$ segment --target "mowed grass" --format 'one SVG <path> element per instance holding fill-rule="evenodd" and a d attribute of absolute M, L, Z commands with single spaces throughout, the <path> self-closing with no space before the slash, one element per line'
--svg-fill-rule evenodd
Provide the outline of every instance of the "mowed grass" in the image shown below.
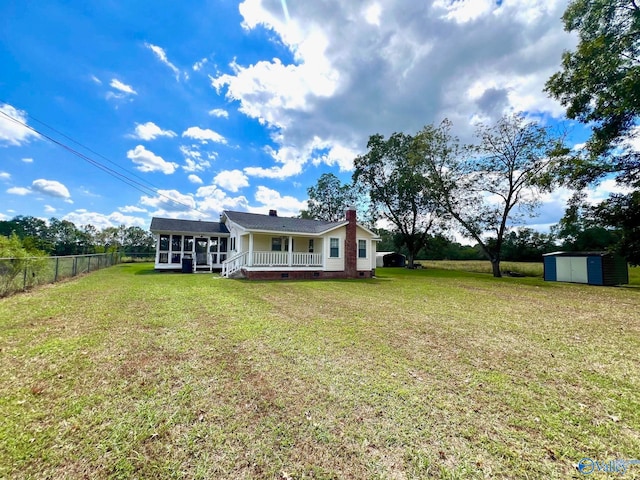
<path fill-rule="evenodd" d="M 71 281 L 0 300 L 0 478 L 172 478 L 378 479 L 397 478 L 582 478 L 573 466 L 585 456 L 601 461 L 639 458 L 640 446 L 640 290 L 541 282 L 538 278 L 493 278 L 489 275 L 442 270 L 379 269 L 377 279 L 357 281 L 259 282 L 225 280 L 214 276 L 154 273 L 150 264 L 119 265 Z M 629 465 L 628 477 L 640 476 L 640 465 Z"/>

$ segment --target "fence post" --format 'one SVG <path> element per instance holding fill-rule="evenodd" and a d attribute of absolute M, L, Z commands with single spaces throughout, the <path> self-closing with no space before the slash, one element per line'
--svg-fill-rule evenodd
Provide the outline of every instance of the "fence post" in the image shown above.
<path fill-rule="evenodd" d="M 54 283 L 58 281 L 59 263 L 59 257 L 56 257 L 55 271 L 54 282 Z"/>
<path fill-rule="evenodd" d="M 87 274 L 90 270 L 91 258 L 93 257 L 89 256 L 88 258 L 87 267 Z"/>
<path fill-rule="evenodd" d="M 30 260 L 26 259 L 25 258 L 25 263 L 23 277 L 23 290 L 26 290 L 27 270 L 28 262 Z"/>
<path fill-rule="evenodd" d="M 76 276 L 77 274 L 77 263 L 78 257 L 74 257 L 72 269 L 72 276 Z"/>

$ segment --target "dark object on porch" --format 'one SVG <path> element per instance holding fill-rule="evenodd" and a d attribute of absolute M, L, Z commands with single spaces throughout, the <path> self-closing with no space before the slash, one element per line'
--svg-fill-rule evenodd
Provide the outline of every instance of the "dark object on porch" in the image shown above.
<path fill-rule="evenodd" d="M 406 257 L 403 255 L 395 252 L 383 256 L 383 267 L 405 267 L 406 263 Z"/>
<path fill-rule="evenodd" d="M 182 267 L 181 272 L 184 273 L 193 273 L 193 258 L 189 256 L 185 255 L 182 259 Z"/>

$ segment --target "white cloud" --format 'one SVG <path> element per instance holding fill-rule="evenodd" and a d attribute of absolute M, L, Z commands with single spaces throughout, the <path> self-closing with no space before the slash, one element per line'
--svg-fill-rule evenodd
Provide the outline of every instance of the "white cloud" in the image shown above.
<path fill-rule="evenodd" d="M 301 150 L 291 146 L 282 147 L 277 151 L 270 147 L 265 148 L 266 152 L 278 163 L 283 166 L 275 166 L 267 168 L 261 167 L 245 167 L 243 172 L 250 176 L 266 178 L 282 179 L 297 175 L 301 173 L 304 165 L 307 161 L 305 154 L 305 149 Z"/>
<path fill-rule="evenodd" d="M 135 167 L 142 172 L 148 172 L 159 171 L 165 174 L 173 174 L 178 166 L 176 163 L 166 161 L 161 157 L 148 150 L 143 145 L 137 145 L 135 149 L 127 151 L 127 157 L 139 166 Z"/>
<path fill-rule="evenodd" d="M 33 163 L 34 161 L 34 159 L 32 158 L 22 158 L 21 161 L 25 163 Z"/>
<path fill-rule="evenodd" d="M 380 20 L 382 9 L 379 3 L 373 3 L 364 9 L 364 18 L 368 23 L 376 26 L 380 26 Z"/>
<path fill-rule="evenodd" d="M 195 71 L 200 71 L 203 67 L 208 61 L 207 57 L 203 58 L 199 61 L 195 62 L 192 68 Z"/>
<path fill-rule="evenodd" d="M 172 63 L 168 59 L 166 53 L 163 48 L 149 43 L 145 43 L 145 46 L 151 50 L 161 62 L 171 69 L 175 75 L 177 80 L 179 80 L 180 70 Z"/>
<path fill-rule="evenodd" d="M 204 212 L 209 212 L 213 215 L 219 214 L 224 210 L 246 210 L 250 207 L 245 196 L 229 197 L 225 192 L 214 185 L 199 187 L 195 195 L 200 199 L 198 202 L 198 210 Z"/>
<path fill-rule="evenodd" d="M 225 144 L 227 143 L 226 139 L 221 135 L 214 131 L 210 129 L 203 129 L 199 127 L 190 127 L 182 133 L 182 136 L 198 140 L 205 145 L 209 141 L 216 143 L 220 143 Z"/>
<path fill-rule="evenodd" d="M 56 212 L 57 210 L 57 209 L 50 205 L 45 205 L 44 207 L 44 211 L 49 214 L 52 214 Z"/>
<path fill-rule="evenodd" d="M 90 77 L 93 82 L 99 85 L 102 85 L 102 81 L 96 76 L 95 75 L 91 75 Z"/>
<path fill-rule="evenodd" d="M 548 98 L 542 89 L 549 76 L 560 68 L 562 51 L 575 47 L 576 37 L 563 31 L 561 19 L 567 0 L 536 1 L 532 0 L 472 0 L 398 3 L 370 0 L 366 2 L 299 2 L 289 21 L 284 19 L 281 3 L 264 0 L 244 0 L 239 7 L 245 29 L 267 28 L 290 52 L 295 60 L 286 64 L 282 58 L 261 58 L 250 64 L 231 63 L 227 71 L 210 78 L 212 86 L 229 101 L 237 102 L 240 112 L 263 123 L 271 130 L 273 142 L 272 165 L 247 166 L 246 175 L 279 178 L 298 174 L 309 161 L 339 165 L 342 170 L 351 170 L 353 158 L 345 158 L 347 154 L 365 152 L 368 137 L 376 132 L 387 136 L 395 131 L 416 132 L 426 124 L 439 123 L 446 117 L 453 121 L 455 133 L 468 143 L 474 131 L 473 121 L 479 119 L 491 122 L 505 112 L 524 111 L 561 118 L 564 112 L 559 103 Z M 315 137 L 321 139 L 322 155 L 309 151 Z"/>
<path fill-rule="evenodd" d="M 629 194 L 634 190 L 627 186 L 619 184 L 613 179 L 605 179 L 594 188 L 587 191 L 587 196 L 586 200 L 588 203 L 595 204 L 599 203 L 607 199 L 612 194 Z"/>
<path fill-rule="evenodd" d="M 214 185 L 209 185 L 198 188 L 195 194 L 183 194 L 176 190 L 159 190 L 157 197 L 144 196 L 140 198 L 140 203 L 153 209 L 152 215 L 174 218 L 194 219 L 203 218 L 210 219 L 217 216 L 224 210 L 246 210 L 250 207 L 245 196 L 231 197 L 225 192 Z"/>
<path fill-rule="evenodd" d="M 11 178 L 11 174 L 7 172 L 0 172 L 0 180 L 9 180 Z"/>
<path fill-rule="evenodd" d="M 213 109 L 209 111 L 209 115 L 221 118 L 228 118 L 229 116 L 228 112 L 226 110 L 217 108 L 218 109 Z"/>
<path fill-rule="evenodd" d="M 148 210 L 135 206 L 124 206 L 126 207 L 121 207 L 120 206 L 119 211 L 125 213 L 146 213 L 147 211 Z"/>
<path fill-rule="evenodd" d="M 22 196 L 29 194 L 33 192 L 28 188 L 22 187 L 12 187 L 6 190 L 6 192 L 10 194 Z"/>
<path fill-rule="evenodd" d="M 494 8 L 498 8 L 494 0 L 459 0 L 455 2 L 451 2 L 447 0 L 436 0 L 433 4 L 434 9 L 440 9 L 444 11 L 443 18 L 454 21 L 458 23 L 465 23 L 479 18 L 490 13 Z"/>
<path fill-rule="evenodd" d="M 185 163 L 182 167 L 184 171 L 189 172 L 194 172 L 203 171 L 210 167 L 210 163 L 208 159 L 204 159 L 198 145 L 193 145 L 189 146 L 183 145 L 179 147 L 181 152 L 185 158 Z M 210 155 L 208 158 L 212 158 Z"/>
<path fill-rule="evenodd" d="M 113 88 L 117 90 L 123 94 L 132 95 L 137 95 L 137 92 L 129 85 L 125 84 L 115 78 L 111 80 L 110 85 Z"/>
<path fill-rule="evenodd" d="M 124 215 L 119 212 L 115 212 L 106 215 L 102 213 L 95 212 L 91 212 L 85 209 L 79 209 L 63 216 L 62 219 L 72 222 L 79 227 L 88 225 L 92 225 L 99 230 L 103 230 L 109 227 L 117 227 L 121 225 L 132 226 L 145 227 L 146 223 L 145 219 L 133 216 Z"/>
<path fill-rule="evenodd" d="M 300 210 L 307 208 L 307 201 L 301 201 L 291 196 L 283 196 L 277 191 L 263 186 L 259 186 L 255 194 L 255 200 L 264 206 L 251 208 L 250 210 L 256 213 L 266 213 L 271 209 L 276 209 L 279 215 L 286 216 L 294 216 L 299 214 Z"/>
<path fill-rule="evenodd" d="M 250 176 L 266 178 L 283 179 L 298 175 L 302 173 L 305 165 L 310 161 L 315 165 L 324 164 L 331 166 L 338 166 L 341 172 L 353 170 L 353 161 L 358 153 L 353 147 L 343 145 L 339 140 L 323 140 L 316 136 L 311 138 L 309 142 L 301 147 L 286 145 L 276 150 L 271 147 L 266 147 L 265 151 L 275 160 L 276 165 L 271 167 L 244 167 L 244 173 Z"/>
<path fill-rule="evenodd" d="M 635 152 L 640 152 L 640 126 L 634 126 L 628 133 L 623 140 L 622 144 L 624 148 L 628 149 Z"/>
<path fill-rule="evenodd" d="M 14 146 L 19 146 L 28 142 L 32 137 L 39 137 L 35 132 L 26 127 L 27 123 L 27 116 L 26 112 L 19 110 L 8 104 L 0 104 L 0 146 L 6 146 L 6 144 Z"/>
<path fill-rule="evenodd" d="M 136 123 L 135 132 L 134 134 L 130 135 L 133 138 L 144 140 L 152 140 L 156 138 L 162 136 L 171 137 L 175 137 L 178 135 L 176 133 L 170 130 L 164 130 L 152 122 L 147 122 L 143 124 Z"/>
<path fill-rule="evenodd" d="M 158 195 L 155 197 L 145 196 L 141 197 L 140 202 L 143 205 L 163 211 L 170 212 L 182 212 L 196 209 L 196 203 L 194 197 L 189 194 L 183 194 L 173 188 L 172 190 L 158 190 Z"/>
<path fill-rule="evenodd" d="M 232 192 L 236 192 L 240 189 L 249 186 L 248 178 L 242 171 L 235 169 L 237 170 L 231 170 L 223 171 L 217 174 L 214 178 L 214 183 L 222 188 Z"/>
<path fill-rule="evenodd" d="M 190 174 L 189 176 L 188 174 L 188 179 L 191 183 L 196 184 L 202 184 L 204 183 L 202 179 L 198 176 L 194 174 Z"/>
<path fill-rule="evenodd" d="M 45 195 L 64 199 L 68 203 L 73 203 L 70 198 L 71 196 L 66 186 L 59 182 L 54 180 L 38 179 L 32 182 L 31 189 L 35 192 L 37 192 Z"/>

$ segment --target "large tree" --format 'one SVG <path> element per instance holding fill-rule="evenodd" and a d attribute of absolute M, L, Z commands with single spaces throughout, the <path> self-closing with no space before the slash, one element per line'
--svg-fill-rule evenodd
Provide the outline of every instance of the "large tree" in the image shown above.
<path fill-rule="evenodd" d="M 332 173 L 325 173 L 320 176 L 316 185 L 307 189 L 309 197 L 308 204 L 308 209 L 302 213 L 302 217 L 320 220 L 324 220 L 333 222 L 345 219 L 345 210 L 349 207 L 355 206 L 356 200 L 356 195 L 353 188 L 350 184 L 342 184 L 339 178 Z"/>
<path fill-rule="evenodd" d="M 385 220 L 395 228 L 399 242 L 407 248 L 409 267 L 413 266 L 415 256 L 423 246 L 438 217 L 438 204 L 433 196 L 421 157 L 415 154 L 415 137 L 401 133 L 394 133 L 387 139 L 378 134 L 371 136 L 367 144 L 368 152 L 356 158 L 354 163 L 355 169 L 353 176 L 354 185 L 368 194 L 372 218 Z"/>
<path fill-rule="evenodd" d="M 494 277 L 501 277 L 500 265 L 504 241 L 510 227 L 515 226 L 522 215 L 533 212 L 538 204 L 540 192 L 551 187 L 548 172 L 551 163 L 550 156 L 552 151 L 560 150 L 560 139 L 552 136 L 548 128 L 527 120 L 521 114 L 502 116 L 494 125 L 480 125 L 477 130 L 478 144 L 472 147 L 460 147 L 456 138 L 450 134 L 450 123 L 445 121 L 439 127 L 427 126 L 418 135 L 420 152 L 429 168 L 430 183 L 435 189 L 441 205 L 447 213 L 461 228 L 462 234 L 475 241 L 482 252 L 491 263 Z"/>
<path fill-rule="evenodd" d="M 632 265 L 640 265 L 640 191 L 637 190 L 627 195 L 615 194 L 592 209 L 594 218 L 602 225 L 611 229 L 615 229 L 618 234 L 617 242 L 613 245 L 613 249 L 623 255 Z"/>
<path fill-rule="evenodd" d="M 579 42 L 575 51 L 565 51 L 562 58 L 562 70 L 553 75 L 547 82 L 546 90 L 567 108 L 567 116 L 592 126 L 593 133 L 586 145 L 587 156 L 576 159 L 568 170 L 573 179 L 586 184 L 608 173 L 617 173 L 621 180 L 638 186 L 640 179 L 640 153 L 630 145 L 630 136 L 638 137 L 637 122 L 640 115 L 640 3 L 634 0 L 573 0 L 563 15 L 565 29 L 570 32 L 578 32 Z"/>

